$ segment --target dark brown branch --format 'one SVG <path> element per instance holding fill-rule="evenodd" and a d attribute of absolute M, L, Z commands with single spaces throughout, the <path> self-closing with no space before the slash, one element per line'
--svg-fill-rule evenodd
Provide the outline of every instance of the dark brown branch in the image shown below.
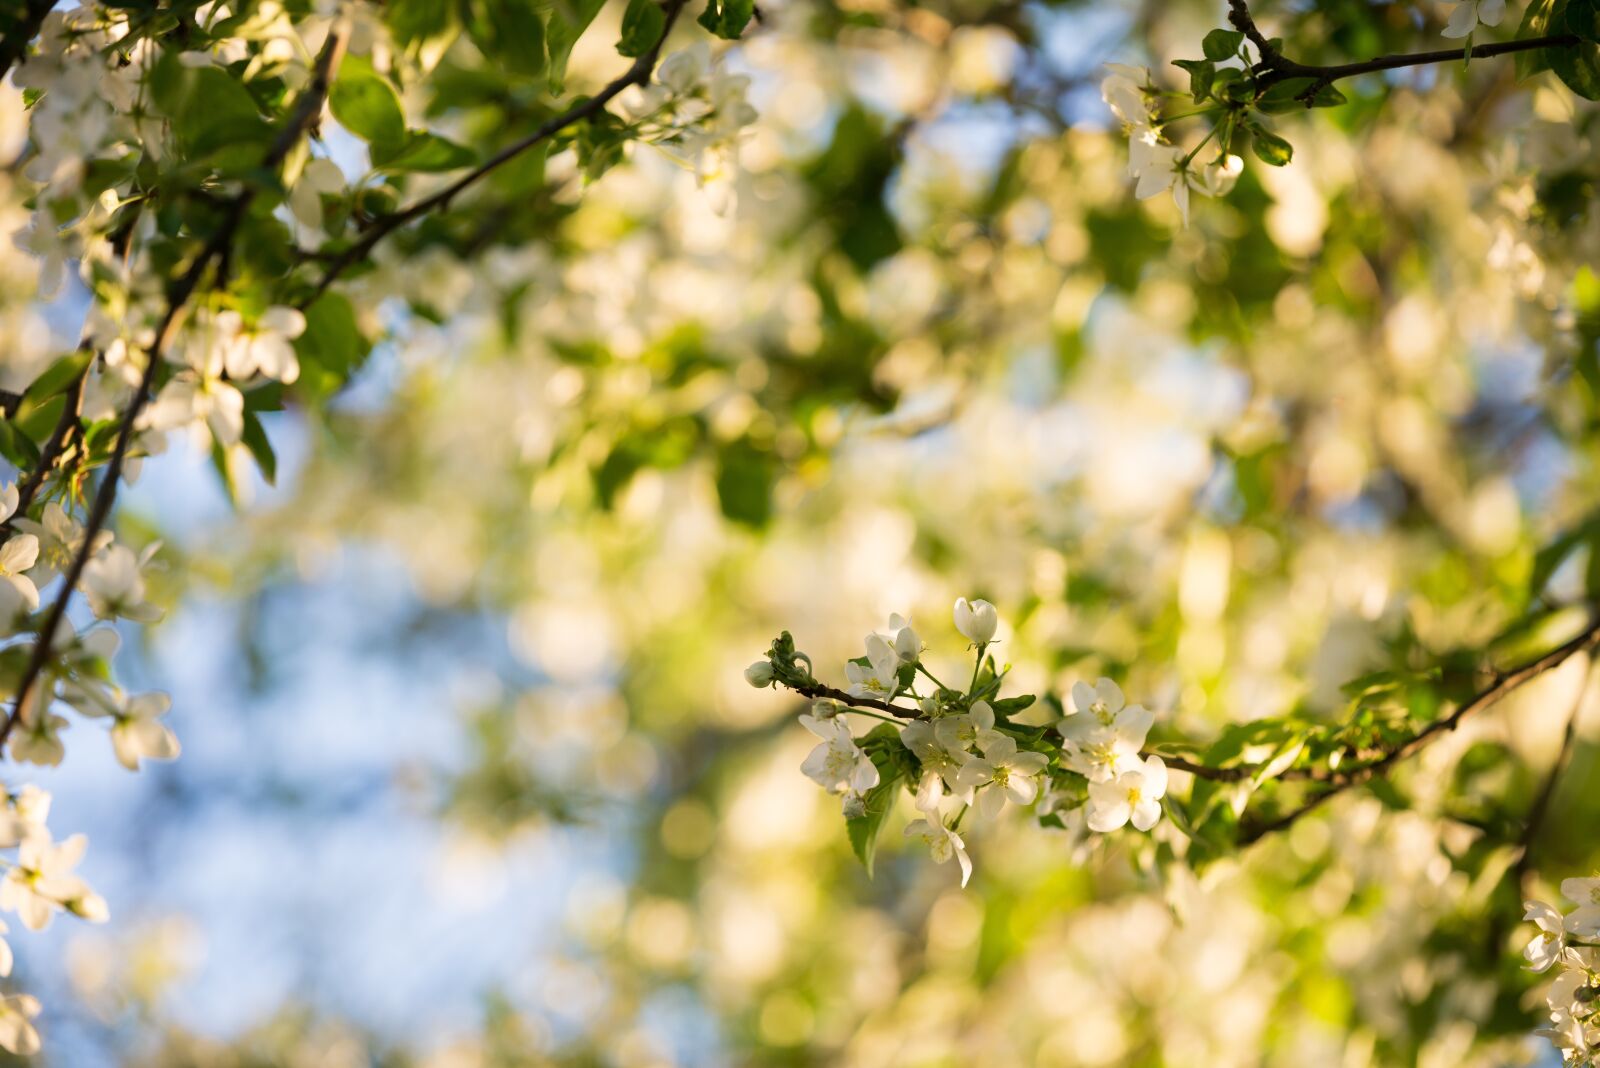
<path fill-rule="evenodd" d="M 446 208 L 456 196 L 497 169 L 568 127 L 596 116 L 618 95 L 633 85 L 646 86 L 652 76 L 661 51 L 687 0 L 668 0 L 662 33 L 654 46 L 635 61 L 623 75 L 609 83 L 595 95 L 543 123 L 528 135 L 502 149 L 488 160 L 439 191 L 379 219 L 359 240 L 334 257 L 312 294 L 301 305 L 302 309 L 316 301 L 345 272 L 366 257 L 382 239 L 403 226 L 437 209 Z"/>
<path fill-rule="evenodd" d="M 1283 829 L 1343 791 L 1366 782 L 1423 749 L 1437 739 L 1443 732 L 1455 730 L 1465 718 L 1494 704 L 1507 694 L 1579 653 L 1588 651 L 1600 643 L 1600 621 L 1593 621 L 1586 629 L 1564 644 L 1536 659 L 1505 673 L 1496 675 L 1492 683 L 1449 715 L 1432 722 L 1401 745 L 1373 760 L 1328 775 L 1325 780 L 1327 788 L 1313 795 L 1298 807 L 1270 821 L 1246 826 L 1241 829 L 1239 845 L 1247 845 L 1270 833 Z"/>
<path fill-rule="evenodd" d="M 86 566 L 98 534 L 107 524 L 138 419 L 150 398 L 165 350 L 178 324 L 181 313 L 212 265 L 229 245 L 255 197 L 256 187 L 248 185 L 230 203 L 229 211 L 182 276 L 168 289 L 167 305 L 150 346 L 142 378 L 121 418 L 115 445 L 85 523 L 81 541 L 34 644 L 20 682 L 13 707 L 0 727 L 0 751 L 15 727 L 28 698 L 50 659 L 54 638 Z M 264 156 L 261 168 L 274 173 L 319 116 L 348 38 L 348 26 L 336 25 L 330 32 L 315 65 L 312 80 L 301 95 L 286 124 Z"/>
<path fill-rule="evenodd" d="M 7 20 L 10 24 L 8 30 L 0 40 L 0 79 L 4 78 L 14 66 L 25 56 L 30 43 L 39 32 L 44 18 L 54 5 L 53 0 L 27 0 L 21 12 Z"/>
<path fill-rule="evenodd" d="M 796 693 L 808 698 L 828 698 L 846 706 L 871 709 L 889 713 L 898 718 L 910 720 L 925 718 L 919 710 L 913 709 L 874 699 L 854 696 L 844 691 L 818 683 L 814 683 L 810 685 L 793 688 Z"/>
<path fill-rule="evenodd" d="M 1302 97 L 1309 100 L 1319 89 L 1342 79 L 1386 70 L 1456 61 L 1468 56 L 1479 59 L 1539 49 L 1570 47 L 1581 43 L 1581 39 L 1572 34 L 1551 35 L 1474 46 L 1470 49 L 1456 48 L 1387 55 L 1367 60 L 1335 65 L 1316 65 L 1300 63 L 1283 55 L 1257 27 L 1248 8 L 1247 0 L 1229 0 L 1229 18 L 1234 27 L 1245 34 L 1261 56 L 1257 67 L 1262 73 L 1256 86 L 1263 90 L 1284 81 L 1301 78 L 1313 78 L 1313 84 Z"/>

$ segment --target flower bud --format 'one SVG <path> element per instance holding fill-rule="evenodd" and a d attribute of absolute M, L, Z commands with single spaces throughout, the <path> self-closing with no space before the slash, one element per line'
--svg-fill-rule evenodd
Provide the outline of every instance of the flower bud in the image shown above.
<path fill-rule="evenodd" d="M 850 791 L 843 796 L 842 807 L 844 818 L 849 819 L 857 819 L 866 816 L 866 806 L 864 796 L 854 791 Z"/>
<path fill-rule="evenodd" d="M 744 671 L 745 680 L 753 687 L 764 688 L 773 683 L 774 675 L 774 670 L 772 665 L 769 661 L 763 660 L 752 663 Z"/>
<path fill-rule="evenodd" d="M 812 715 L 819 720 L 828 720 L 834 718 L 844 711 L 844 706 L 835 700 L 823 698 L 816 701 L 812 707 Z"/>
<path fill-rule="evenodd" d="M 978 599 L 970 602 L 963 598 L 958 598 L 954 606 L 954 623 L 959 632 L 973 642 L 981 645 L 986 644 L 993 639 L 998 623 L 997 610 L 989 601 Z"/>

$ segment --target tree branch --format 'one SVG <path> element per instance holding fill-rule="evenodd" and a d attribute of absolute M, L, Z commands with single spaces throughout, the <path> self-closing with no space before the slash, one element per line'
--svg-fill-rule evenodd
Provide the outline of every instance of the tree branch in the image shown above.
<path fill-rule="evenodd" d="M 257 187 L 247 184 L 230 204 L 228 213 L 182 276 L 168 291 L 167 305 L 149 349 L 142 378 L 121 419 L 115 445 L 85 524 L 81 540 L 31 651 L 11 710 L 0 727 L 0 752 L 16 725 L 26 702 L 50 658 L 53 640 L 89 559 L 97 534 L 105 527 L 114 501 L 136 424 L 151 395 L 157 374 L 181 313 L 213 263 L 226 250 L 255 197 Z M 274 173 L 319 116 L 348 39 L 348 26 L 337 23 L 331 30 L 315 65 L 313 76 L 284 127 L 263 158 L 261 168 Z"/>
<path fill-rule="evenodd" d="M 502 149 L 488 160 L 439 191 L 379 219 L 359 240 L 334 257 L 311 295 L 301 303 L 302 309 L 316 301 L 351 267 L 365 258 L 384 237 L 429 212 L 446 207 L 460 193 L 500 167 L 569 126 L 596 116 L 617 96 L 632 85 L 648 85 L 661 51 L 687 0 L 669 0 L 665 6 L 665 21 L 660 37 L 650 50 L 637 58 L 625 73 L 605 86 L 595 95 L 543 123 L 528 135 Z"/>
<path fill-rule="evenodd" d="M 1529 810 L 1519 842 L 1521 851 L 1511 876 L 1511 885 L 1519 890 L 1526 876 L 1532 868 L 1533 848 L 1541 830 L 1560 777 L 1569 763 L 1576 736 L 1577 723 L 1588 691 L 1587 680 L 1585 686 L 1581 688 L 1567 721 L 1559 750 L 1534 801 Z"/>
<path fill-rule="evenodd" d="M 887 712 L 899 718 L 910 720 L 925 718 L 919 710 L 913 709 L 874 699 L 853 696 L 844 691 L 818 683 L 811 685 L 793 688 L 796 693 L 808 698 L 828 698 L 846 706 L 871 709 Z"/>
<path fill-rule="evenodd" d="M 1328 787 L 1309 798 L 1298 807 L 1272 820 L 1240 828 L 1239 845 L 1249 845 L 1267 834 L 1286 828 L 1299 818 L 1351 787 L 1367 782 L 1393 765 L 1410 757 L 1436 740 L 1443 732 L 1455 730 L 1465 718 L 1494 704 L 1509 693 L 1581 652 L 1585 652 L 1600 644 L 1600 620 L 1595 620 L 1584 630 L 1564 644 L 1532 661 L 1495 677 L 1492 683 L 1449 715 L 1433 721 L 1405 742 L 1374 760 L 1329 774 L 1322 780 Z"/>
<path fill-rule="evenodd" d="M 25 55 L 32 39 L 39 33 L 43 20 L 54 5 L 54 0 L 27 0 L 21 12 L 14 17 L 14 26 L 0 38 L 0 79 L 4 78 L 9 72 Z"/>
<path fill-rule="evenodd" d="M 1257 67 L 1265 72 L 1257 84 L 1262 90 L 1284 81 L 1300 78 L 1314 78 L 1314 83 L 1302 97 L 1309 99 L 1320 88 L 1342 79 L 1386 70 L 1456 61 L 1467 56 L 1478 59 L 1546 48 L 1571 47 L 1582 42 L 1575 34 L 1558 34 L 1475 46 L 1470 49 L 1455 48 L 1381 56 L 1369 60 L 1333 65 L 1316 65 L 1300 63 L 1283 55 L 1257 27 L 1248 8 L 1247 0 L 1229 0 L 1229 20 L 1256 48 L 1261 57 Z"/>

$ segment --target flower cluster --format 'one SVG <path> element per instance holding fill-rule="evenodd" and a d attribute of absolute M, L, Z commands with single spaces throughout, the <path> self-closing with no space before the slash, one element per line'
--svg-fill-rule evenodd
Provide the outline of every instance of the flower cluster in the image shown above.
<path fill-rule="evenodd" d="M 1190 190 L 1212 197 L 1226 196 L 1242 171 L 1243 159 L 1229 152 L 1226 143 L 1221 144 L 1209 160 L 1196 167 L 1195 160 L 1211 137 L 1187 150 L 1171 142 L 1157 101 L 1165 94 L 1154 85 L 1149 69 L 1120 64 L 1107 64 L 1110 74 L 1101 82 L 1102 97 L 1122 124 L 1129 138 L 1128 175 L 1135 183 L 1135 195 L 1144 200 L 1170 191 L 1182 219 L 1188 225 Z"/>
<path fill-rule="evenodd" d="M 106 901 L 73 871 L 84 855 L 88 839 L 79 833 L 59 842 L 53 841 L 46 824 L 52 798 L 44 791 L 30 784 L 14 791 L 0 787 L 0 850 L 16 850 L 14 858 L 0 857 L 0 910 L 15 912 L 25 928 L 36 931 L 46 928 L 56 914 L 64 912 L 94 923 L 104 922 L 110 917 Z M 31 1020 L 41 1010 L 38 1001 L 26 994 L 0 998 L 0 1048 L 24 1057 L 38 1051 L 41 1042 Z M 11 974 L 14 956 L 8 943 L 0 938 L 0 976 Z M 0 935 L 7 933 L 7 927 L 0 922 Z"/>
<path fill-rule="evenodd" d="M 746 98 L 750 77 L 730 72 L 722 57 L 712 58 L 709 46 L 704 42 L 666 57 L 658 69 L 655 82 L 640 91 L 625 107 L 641 141 L 652 145 L 694 173 L 698 185 L 707 191 L 714 211 L 723 215 L 733 207 L 739 164 L 739 146 L 746 129 L 758 116 Z"/>
<path fill-rule="evenodd" d="M 1541 973 L 1559 964 L 1559 973 L 1546 992 L 1551 1023 L 1538 1033 L 1548 1037 L 1561 1052 L 1566 1065 L 1585 1066 L 1600 1064 L 1600 877 L 1564 879 L 1560 893 L 1578 906 L 1565 915 L 1551 905 L 1538 901 L 1526 901 L 1524 919 L 1533 922 L 1539 930 L 1523 953 L 1529 967 Z"/>
<path fill-rule="evenodd" d="M 1050 726 L 1025 725 L 1011 718 L 1036 703 L 1033 695 L 998 696 L 1008 668 L 998 668 L 989 652 L 999 628 L 998 612 L 988 601 L 959 599 L 954 603 L 954 625 L 977 652 L 969 683 L 959 690 L 941 682 L 924 659 L 924 646 L 908 619 L 892 615 L 886 632 L 866 635 L 863 655 L 845 663 L 846 690 L 821 685 L 787 633 L 774 641 L 767 657 L 747 667 L 744 678 L 755 687 L 782 685 L 817 700 L 800 722 L 821 740 L 802 764 L 801 772 L 841 799 L 846 820 L 858 821 L 851 842 L 869 864 L 876 835 L 899 789 L 912 793 L 917 814 L 904 833 L 928 846 L 936 862 L 959 861 L 964 886 L 973 870 L 960 829 L 969 812 L 988 821 L 1008 806 L 1035 807 L 1037 816 L 1056 827 L 1075 817 L 1089 830 L 1106 833 L 1130 824 L 1144 832 L 1159 822 L 1168 776 L 1161 758 L 1141 752 L 1154 716 L 1140 705 L 1128 705 L 1120 688 L 1110 679 L 1076 683 L 1071 694 L 1075 710 Z M 878 719 L 881 725 L 860 738 L 851 731 L 848 714 Z"/>

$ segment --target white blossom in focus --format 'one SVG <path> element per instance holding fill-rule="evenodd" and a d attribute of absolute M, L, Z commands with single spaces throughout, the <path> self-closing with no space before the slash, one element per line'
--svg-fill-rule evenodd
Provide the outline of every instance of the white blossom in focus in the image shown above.
<path fill-rule="evenodd" d="M 828 720 L 819 720 L 808 714 L 802 714 L 799 721 L 809 730 L 823 740 L 806 758 L 801 769 L 804 774 L 831 792 L 850 791 L 864 793 L 878 784 L 880 777 L 877 767 L 854 740 L 847 722 L 841 717 Z"/>
<path fill-rule="evenodd" d="M 958 631 L 972 642 L 981 646 L 992 641 L 998 625 L 998 617 L 996 607 L 986 600 L 978 599 L 969 602 L 966 598 L 957 598 L 953 609 L 954 623 Z"/>
<path fill-rule="evenodd" d="M 1167 770 L 1159 757 L 1151 756 L 1143 763 L 1111 780 L 1090 783 L 1088 788 L 1087 823 L 1091 830 L 1104 833 L 1116 830 L 1130 822 L 1138 830 L 1147 831 L 1158 822 L 1161 812 L 1161 801 L 1167 787 Z"/>

